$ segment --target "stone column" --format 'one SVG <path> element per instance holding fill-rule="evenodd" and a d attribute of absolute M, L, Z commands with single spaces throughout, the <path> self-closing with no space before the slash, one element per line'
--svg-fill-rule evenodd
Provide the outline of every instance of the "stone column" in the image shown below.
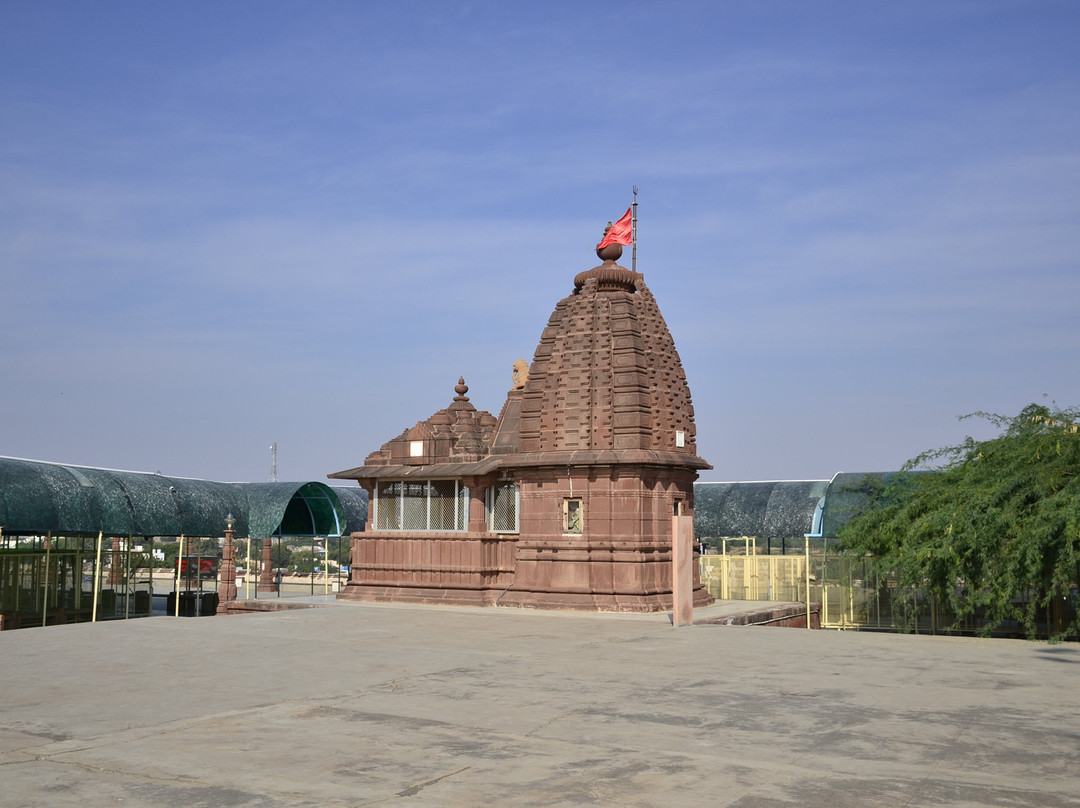
<path fill-rule="evenodd" d="M 278 592 L 277 585 L 272 566 L 272 555 L 271 538 L 268 537 L 263 540 L 262 555 L 262 568 L 259 582 L 257 586 L 257 592 Z"/>
<path fill-rule="evenodd" d="M 121 586 L 124 582 L 123 557 L 123 551 L 120 538 L 114 537 L 112 540 L 111 562 L 109 575 L 107 581 L 108 585 L 112 587 Z"/>
<path fill-rule="evenodd" d="M 466 517 L 466 531 L 472 533 L 487 532 L 486 493 L 491 481 L 488 478 L 471 477 L 462 479 L 469 490 L 469 496 L 468 513 Z"/>
<path fill-rule="evenodd" d="M 677 627 L 691 625 L 693 621 L 693 515 L 682 513 L 683 503 L 676 502 L 676 514 L 672 517 L 673 567 L 672 571 L 673 593 L 673 626 Z"/>
<path fill-rule="evenodd" d="M 234 540 L 235 532 L 230 521 L 226 530 L 220 573 L 218 595 L 220 604 L 236 600 L 237 596 L 235 555 Z"/>

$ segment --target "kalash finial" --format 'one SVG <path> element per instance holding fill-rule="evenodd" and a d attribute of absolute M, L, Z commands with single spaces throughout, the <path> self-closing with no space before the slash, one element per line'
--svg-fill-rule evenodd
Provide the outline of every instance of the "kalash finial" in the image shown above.
<path fill-rule="evenodd" d="M 602 261 L 606 261 L 616 262 L 621 257 L 623 252 L 622 246 L 619 242 L 604 243 L 608 238 L 610 232 L 613 227 L 613 223 L 609 221 L 604 231 L 604 235 L 601 241 L 596 247 L 596 254 Z"/>
<path fill-rule="evenodd" d="M 622 245 L 629 245 L 634 244 L 634 215 L 633 204 L 615 224 L 609 221 L 604 231 L 604 235 L 601 241 L 597 244 L 596 249 L 597 256 L 604 261 L 615 261 L 622 256 Z"/>
<path fill-rule="evenodd" d="M 466 394 L 469 388 L 465 385 L 463 377 L 459 377 L 458 383 L 454 389 L 457 395 L 455 400 L 468 400 Z"/>

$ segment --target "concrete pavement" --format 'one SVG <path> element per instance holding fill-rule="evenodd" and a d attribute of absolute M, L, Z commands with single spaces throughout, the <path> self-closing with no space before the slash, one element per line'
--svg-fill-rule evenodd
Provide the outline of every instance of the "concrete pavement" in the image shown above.
<path fill-rule="evenodd" d="M 209 618 L 159 618 L 32 629 L 0 633 L 0 804 L 7 806 L 395 806 L 884 806 L 1080 806 L 1080 646 L 1024 642 L 702 625 L 673 630 L 667 615 L 589 615 L 508 610 L 341 603 L 296 611 Z"/>

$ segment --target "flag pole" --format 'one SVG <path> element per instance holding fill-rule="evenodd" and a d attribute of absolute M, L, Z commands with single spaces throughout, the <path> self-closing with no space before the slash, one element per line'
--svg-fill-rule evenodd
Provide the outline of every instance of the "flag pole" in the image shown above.
<path fill-rule="evenodd" d="M 632 271 L 636 272 L 637 242 L 637 198 L 638 190 L 637 186 L 633 186 L 632 221 Z"/>

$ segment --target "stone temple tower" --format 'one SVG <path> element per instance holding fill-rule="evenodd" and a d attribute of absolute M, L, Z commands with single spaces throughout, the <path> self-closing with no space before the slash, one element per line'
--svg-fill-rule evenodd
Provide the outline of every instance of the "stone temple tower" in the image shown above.
<path fill-rule="evenodd" d="M 693 480 L 710 465 L 697 455 L 694 413 L 686 377 L 669 330 L 642 275 L 617 264 L 622 247 L 613 244 L 598 251 L 602 264 L 575 276 L 573 291 L 557 303 L 528 367 L 516 367 L 513 386 L 497 419 L 472 407 L 462 379 L 452 404 L 381 447 L 361 467 L 329 476 L 358 480 L 370 495 L 369 520 L 364 532 L 353 534 L 350 579 L 342 598 L 599 610 L 654 611 L 672 607 L 672 515 L 693 516 Z M 695 576 L 694 605 L 710 602 Z"/>

